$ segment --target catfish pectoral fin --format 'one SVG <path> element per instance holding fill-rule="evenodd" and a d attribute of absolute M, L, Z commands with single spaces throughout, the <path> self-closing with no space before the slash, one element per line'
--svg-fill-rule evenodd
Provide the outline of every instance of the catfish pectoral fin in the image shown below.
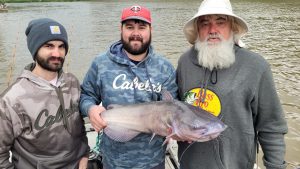
<path fill-rule="evenodd" d="M 104 133 L 110 138 L 116 141 L 121 142 L 125 142 L 129 141 L 135 137 L 139 134 L 140 134 L 140 132 L 131 130 L 124 128 L 116 126 L 112 127 L 108 126 L 105 128 L 104 129 Z"/>

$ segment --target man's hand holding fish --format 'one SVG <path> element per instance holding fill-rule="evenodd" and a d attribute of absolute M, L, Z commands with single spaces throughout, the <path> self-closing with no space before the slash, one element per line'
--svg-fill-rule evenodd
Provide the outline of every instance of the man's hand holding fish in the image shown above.
<path fill-rule="evenodd" d="M 99 114 L 100 114 L 106 110 L 103 106 L 102 106 L 95 105 L 91 107 L 89 113 L 88 113 L 91 124 L 94 128 L 96 132 L 98 132 L 107 126 L 107 123 L 103 120 Z"/>

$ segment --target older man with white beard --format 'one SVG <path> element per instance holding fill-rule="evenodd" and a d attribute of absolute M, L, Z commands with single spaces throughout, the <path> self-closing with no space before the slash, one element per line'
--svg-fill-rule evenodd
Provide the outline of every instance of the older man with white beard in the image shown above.
<path fill-rule="evenodd" d="M 275 87 L 270 67 L 266 60 L 261 56 L 242 47 L 240 39 L 248 30 L 247 23 L 241 18 L 233 13 L 229 0 L 204 0 L 200 6 L 198 13 L 187 22 L 184 27 L 184 33 L 187 39 L 193 46 L 180 57 L 177 69 L 177 78 L 179 89 L 179 95 L 180 99 L 188 103 L 206 110 L 221 119 L 228 127 L 222 135 L 211 141 L 207 141 L 204 139 L 190 145 L 188 142 L 182 142 L 178 141 L 179 149 L 179 153 L 180 169 L 250 169 L 254 167 L 257 147 L 259 143 L 264 153 L 263 162 L 267 169 L 281 169 L 286 168 L 284 135 L 288 130 L 284 115 Z"/>

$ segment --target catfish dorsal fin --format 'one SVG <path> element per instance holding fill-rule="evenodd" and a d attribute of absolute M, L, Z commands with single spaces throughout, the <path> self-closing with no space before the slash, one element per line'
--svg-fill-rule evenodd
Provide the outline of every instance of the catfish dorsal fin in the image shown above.
<path fill-rule="evenodd" d="M 173 99 L 173 97 L 170 92 L 166 90 L 162 90 L 161 93 L 163 102 L 164 101 L 172 101 Z"/>
<path fill-rule="evenodd" d="M 115 104 L 111 104 L 107 106 L 107 110 L 115 108 L 122 107 L 122 105 Z"/>

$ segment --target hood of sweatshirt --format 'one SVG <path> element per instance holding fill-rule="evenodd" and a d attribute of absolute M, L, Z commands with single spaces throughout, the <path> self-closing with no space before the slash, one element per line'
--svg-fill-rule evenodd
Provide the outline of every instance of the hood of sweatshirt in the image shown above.
<path fill-rule="evenodd" d="M 38 76 L 33 73 L 32 72 L 36 65 L 35 63 L 31 63 L 26 66 L 25 67 L 22 73 L 17 79 L 19 80 L 23 78 L 27 79 L 31 81 L 37 85 L 41 88 L 45 90 L 55 90 L 54 86 L 48 81 Z M 62 80 L 63 74 L 63 70 L 60 70 L 58 73 L 58 78 L 57 83 L 58 85 L 56 86 L 61 86 L 65 84 L 66 83 Z"/>
<path fill-rule="evenodd" d="M 137 65 L 131 62 L 124 50 L 123 45 L 121 41 L 118 41 L 111 45 L 111 46 L 108 52 L 108 55 L 110 59 L 117 63 L 127 65 L 133 67 L 131 66 L 137 67 L 141 66 L 150 61 L 153 54 L 153 49 L 151 45 L 149 47 L 147 52 L 148 52 L 145 58 L 141 61 Z"/>

